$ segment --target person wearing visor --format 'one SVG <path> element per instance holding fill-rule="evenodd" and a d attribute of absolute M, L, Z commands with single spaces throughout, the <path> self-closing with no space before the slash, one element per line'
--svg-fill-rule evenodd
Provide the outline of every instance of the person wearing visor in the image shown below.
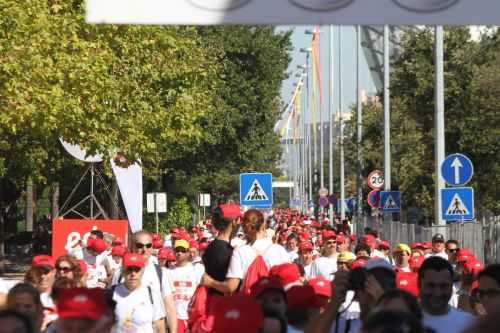
<path fill-rule="evenodd" d="M 163 290 L 163 295 L 172 295 L 173 297 L 177 320 L 177 333 L 182 333 L 186 332 L 188 326 L 187 322 L 189 318 L 188 311 L 188 307 L 198 285 L 204 272 L 200 272 L 190 260 L 190 245 L 188 241 L 184 239 L 177 239 L 174 244 L 174 250 L 176 258 L 176 263 L 174 268 L 165 271 L 162 284 Z M 202 267 L 204 265 L 197 265 Z"/>
<path fill-rule="evenodd" d="M 326 230 L 322 232 L 323 245 L 322 252 L 322 256 L 316 259 L 313 264 L 311 270 L 311 277 L 315 278 L 316 277 L 323 276 L 331 281 L 333 279 L 333 275 L 337 270 L 337 260 L 338 254 L 337 250 L 336 233 L 332 230 Z"/>
<path fill-rule="evenodd" d="M 411 249 L 408 245 L 401 243 L 394 248 L 393 254 L 394 252 L 395 268 L 396 272 L 411 272 L 411 269 L 409 263 L 410 258 L 411 254 Z"/>

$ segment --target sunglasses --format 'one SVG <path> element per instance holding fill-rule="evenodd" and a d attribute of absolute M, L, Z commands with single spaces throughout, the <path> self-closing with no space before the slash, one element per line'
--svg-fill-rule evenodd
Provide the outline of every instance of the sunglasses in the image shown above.
<path fill-rule="evenodd" d="M 151 244 L 153 243 L 142 244 L 144 243 L 135 243 L 135 247 L 138 249 L 142 249 L 144 248 L 151 249 L 153 245 Z"/>
<path fill-rule="evenodd" d="M 180 253 L 184 253 L 188 252 L 188 249 L 183 248 L 179 247 L 175 249 L 174 250 L 174 251 Z"/>
<path fill-rule="evenodd" d="M 132 267 L 128 267 L 125 269 L 125 273 L 128 274 L 133 273 L 137 273 L 141 271 L 141 268 L 139 267 L 130 266 Z"/>
<path fill-rule="evenodd" d="M 73 270 L 71 267 L 57 267 L 56 270 L 63 273 L 67 273 Z"/>
<path fill-rule="evenodd" d="M 446 251 L 450 253 L 454 253 L 458 252 L 458 249 L 447 249 Z"/>

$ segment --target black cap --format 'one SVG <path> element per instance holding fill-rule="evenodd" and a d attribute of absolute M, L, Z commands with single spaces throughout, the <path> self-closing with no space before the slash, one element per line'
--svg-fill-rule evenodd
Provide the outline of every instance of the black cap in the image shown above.
<path fill-rule="evenodd" d="M 439 233 L 435 234 L 432 238 L 432 242 L 445 242 L 444 237 L 442 234 Z"/>

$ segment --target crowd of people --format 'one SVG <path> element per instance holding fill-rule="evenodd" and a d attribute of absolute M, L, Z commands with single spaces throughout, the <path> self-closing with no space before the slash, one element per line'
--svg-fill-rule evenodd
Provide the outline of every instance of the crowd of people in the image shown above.
<path fill-rule="evenodd" d="M 124 240 L 97 230 L 92 231 L 82 248 L 55 258 L 45 254 L 35 255 L 23 281 L 8 290 L 0 279 L 0 333 L 29 333 L 33 332 L 76 333 L 140 332 L 165 333 L 221 333 L 226 332 L 249 333 L 343 333 L 354 332 L 373 333 L 392 332 L 411 333 L 496 332 L 495 318 L 500 312 L 500 264 L 485 265 L 456 241 L 436 233 L 428 243 L 391 244 L 375 230 L 367 229 L 360 238 L 351 233 L 349 221 L 331 221 L 323 215 L 317 219 L 289 209 L 275 209 L 272 216 L 265 216 L 260 210 L 250 209 L 243 213 L 237 204 L 221 204 L 214 210 L 210 220 L 189 229 L 173 228 L 165 237 L 145 231 L 134 232 L 127 247 Z"/>

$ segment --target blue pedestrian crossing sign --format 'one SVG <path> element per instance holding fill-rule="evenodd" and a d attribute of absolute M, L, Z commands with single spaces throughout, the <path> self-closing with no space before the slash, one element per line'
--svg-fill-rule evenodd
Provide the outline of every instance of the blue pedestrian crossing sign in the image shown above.
<path fill-rule="evenodd" d="M 472 187 L 457 187 L 455 188 L 447 188 L 441 189 L 442 207 L 442 219 L 448 221 L 469 221 L 475 219 L 474 208 L 474 192 Z"/>
<path fill-rule="evenodd" d="M 470 159 L 466 156 L 462 154 L 451 154 L 444 160 L 441 166 L 441 174 L 446 183 L 451 186 L 463 186 L 468 183 L 471 179 L 473 175 L 473 165 Z"/>
<path fill-rule="evenodd" d="M 272 173 L 245 173 L 240 175 L 240 205 L 258 208 L 268 208 L 272 206 L 273 202 L 272 177 Z"/>
<path fill-rule="evenodd" d="M 380 194 L 380 208 L 382 212 L 389 213 L 395 213 L 400 212 L 401 208 L 401 198 L 400 191 L 381 191 Z"/>

